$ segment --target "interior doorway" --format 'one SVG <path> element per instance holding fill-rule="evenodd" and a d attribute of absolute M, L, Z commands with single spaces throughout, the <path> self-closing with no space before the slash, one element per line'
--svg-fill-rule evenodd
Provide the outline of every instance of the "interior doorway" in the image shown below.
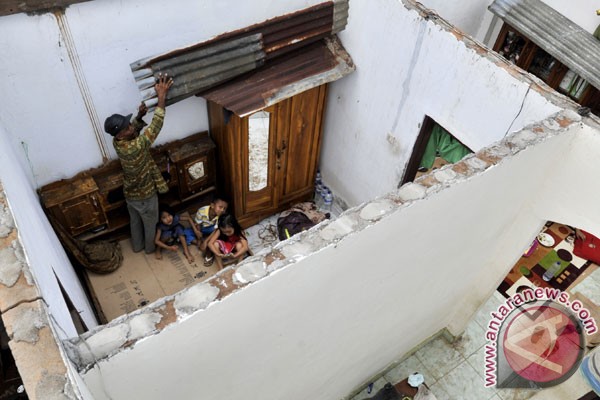
<path fill-rule="evenodd" d="M 409 161 L 406 168 L 404 176 L 399 186 L 412 181 L 420 175 L 449 163 L 453 163 L 457 162 L 473 151 L 461 142 L 448 131 L 429 116 L 425 116 L 421 129 L 417 138 Z"/>

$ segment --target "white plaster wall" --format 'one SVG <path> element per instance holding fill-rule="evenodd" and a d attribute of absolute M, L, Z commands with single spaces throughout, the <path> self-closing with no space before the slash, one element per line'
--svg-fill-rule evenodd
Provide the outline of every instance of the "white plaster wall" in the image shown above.
<path fill-rule="evenodd" d="M 0 157 L 0 179 L 7 197 L 32 274 L 44 300 L 50 310 L 57 333 L 63 338 L 75 336 L 77 332 L 59 286 L 58 278 L 87 326 L 91 328 L 96 326 L 97 322 L 90 304 L 75 272 L 54 231 L 50 225 L 40 205 L 36 191 L 27 180 L 25 173 L 18 163 L 13 153 L 7 152 Z M 7 136 L 0 125 L 0 147 L 5 149 L 10 146 L 7 142 Z"/>
<path fill-rule="evenodd" d="M 442 17 L 463 31 L 483 43 L 491 23 L 497 23 L 501 26 L 502 22 L 492 21 L 493 14 L 488 10 L 488 6 L 494 2 L 491 0 L 470 0 L 455 2 L 441 0 L 424 0 L 420 2 L 425 6 L 436 11 Z M 600 7 L 600 3 L 596 0 L 576 0 L 572 1 L 556 0 L 541 0 L 546 4 L 553 8 L 573 21 L 592 34 L 600 23 L 600 17 L 597 16 L 595 11 Z M 491 37 L 491 42 L 485 44 L 492 47 L 498 32 Z"/>
<path fill-rule="evenodd" d="M 600 176 L 600 166 L 598 162 L 598 152 L 600 148 L 600 125 L 597 130 L 583 129 L 577 133 L 576 140 L 564 146 L 561 153 L 554 158 L 558 165 L 551 167 L 550 171 L 552 178 L 544 181 L 540 190 L 538 213 L 541 218 L 547 220 L 551 219 L 586 230 L 596 236 L 600 237 L 600 210 L 598 206 L 598 188 L 595 184 L 595 177 Z"/>
<path fill-rule="evenodd" d="M 101 154 L 92 133 L 92 129 L 65 49 L 61 42 L 55 18 L 52 14 L 29 16 L 25 14 L 17 14 L 0 18 L 0 48 L 3 55 L 0 59 L 0 92 L 4 94 L 0 111 L 0 125 L 3 135 L 7 135 L 9 139 L 1 149 L 2 153 L 13 151 L 19 163 L 27 173 L 28 180 L 35 186 L 72 175 L 77 171 L 97 165 L 101 162 Z"/>
<path fill-rule="evenodd" d="M 489 295 L 520 256 L 547 218 L 563 222 L 578 221 L 595 232 L 600 232 L 600 211 L 594 201 L 599 193 L 596 185 L 583 185 L 573 179 L 566 183 L 562 180 L 583 168 L 591 168 L 592 177 L 600 173 L 600 164 L 593 155 L 600 150 L 600 131 L 577 127 L 508 158 L 486 172 L 396 211 L 382 220 L 243 289 L 138 343 L 132 348 L 100 362 L 83 377 L 96 398 L 127 399 L 197 398 L 216 399 L 341 399 L 429 336 L 446 326 L 468 305 L 471 312 Z M 586 200 L 571 202 L 569 209 L 560 204 L 573 197 Z M 577 189 L 578 196 L 569 196 L 567 191 Z M 563 194 L 554 197 L 558 187 Z M 366 249 L 379 249 L 376 255 Z"/>
<path fill-rule="evenodd" d="M 4 93 L 0 112 L 0 125 L 9 139 L 10 148 L 3 148 L 2 152 L 12 150 L 27 173 L 27 177 L 36 187 L 58 179 L 69 177 L 82 170 L 99 165 L 102 161 L 99 147 L 94 136 L 92 122 L 86 111 L 65 46 L 65 39 L 61 37 L 55 17 L 51 14 L 32 16 L 17 14 L 0 18 L 0 47 L 3 55 L 0 59 L 0 92 Z M 139 59 L 205 40 L 213 36 L 319 3 L 319 0 L 290 0 L 285 2 L 270 0 L 254 1 L 230 0 L 210 1 L 176 0 L 172 1 L 142 0 L 123 1 L 105 0 L 71 5 L 66 12 L 66 19 L 102 131 L 104 119 L 112 113 L 134 113 L 141 99 L 129 67 L 130 63 Z M 194 97 L 169 107 L 164 129 L 156 143 L 173 140 L 208 128 L 205 101 Z M 110 137 L 104 133 L 110 154 L 114 157 Z"/>
<path fill-rule="evenodd" d="M 454 1 L 432 0 L 419 1 L 425 6 L 436 11 L 436 13 L 460 29 L 465 33 L 481 41 L 484 36 L 480 36 L 481 27 L 484 22 L 484 17 L 487 11 L 487 7 L 492 2 L 489 0 L 472 0 Z"/>
<path fill-rule="evenodd" d="M 396 188 L 401 180 L 425 115 L 429 115 L 466 145 L 475 151 L 532 122 L 556 112 L 558 108 L 537 93 L 486 58 L 479 55 L 454 36 L 433 23 L 424 21 L 413 11 L 406 10 L 400 2 L 395 0 L 381 0 L 375 8 L 364 2 L 352 2 L 348 27 L 338 35 L 356 63 L 356 72 L 330 85 L 325 121 L 320 166 L 324 181 L 350 205 L 355 205 Z M 371 37 L 376 45 L 367 46 L 366 37 Z"/>

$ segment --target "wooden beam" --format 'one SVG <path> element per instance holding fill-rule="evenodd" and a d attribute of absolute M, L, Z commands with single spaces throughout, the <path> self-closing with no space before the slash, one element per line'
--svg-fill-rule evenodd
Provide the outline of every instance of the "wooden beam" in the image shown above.
<path fill-rule="evenodd" d="M 26 1 L 18 0 L 4 0 L 0 2 L 0 16 L 9 15 L 19 13 L 42 13 L 50 11 L 57 8 L 66 8 L 68 5 L 89 1 L 91 0 L 30 0 Z"/>

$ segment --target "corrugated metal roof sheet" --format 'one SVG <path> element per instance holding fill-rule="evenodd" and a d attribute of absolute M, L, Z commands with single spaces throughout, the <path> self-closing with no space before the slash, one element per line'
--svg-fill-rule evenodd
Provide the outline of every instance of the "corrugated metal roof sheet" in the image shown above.
<path fill-rule="evenodd" d="M 536 44 L 597 88 L 600 88 L 600 41 L 569 19 L 539 0 L 496 0 L 489 7 L 490 11 L 497 15 L 510 25 L 526 36 Z"/>
<path fill-rule="evenodd" d="M 222 106 L 240 116 L 245 116 L 297 94 L 318 86 L 338 79 L 352 72 L 355 68 L 350 57 L 336 36 L 315 43 L 276 59 L 257 70 L 216 87 L 200 93 L 199 95 Z"/>
<path fill-rule="evenodd" d="M 145 103 L 150 108 L 154 107 L 157 101 L 154 89 L 154 81 L 159 72 L 166 73 L 174 79 L 174 84 L 168 94 L 167 104 L 171 104 L 216 86 L 231 79 L 257 69 L 275 59 L 300 50 L 307 46 L 319 42 L 345 27 L 348 16 L 348 0 L 335 0 L 321 3 L 306 9 L 272 19 L 237 31 L 226 33 L 208 41 L 159 55 L 139 60 L 131 64 L 131 68 Z"/>

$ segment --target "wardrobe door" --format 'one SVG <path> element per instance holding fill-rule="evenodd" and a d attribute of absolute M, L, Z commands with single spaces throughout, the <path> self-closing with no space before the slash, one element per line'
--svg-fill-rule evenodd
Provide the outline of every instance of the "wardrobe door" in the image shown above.
<path fill-rule="evenodd" d="M 274 209 L 276 205 L 275 182 L 276 158 L 274 154 L 277 125 L 276 111 L 278 106 L 276 105 L 264 109 L 241 119 L 241 131 L 242 151 L 241 158 L 243 210 L 242 215 L 256 214 L 258 219 L 266 211 Z"/>
<path fill-rule="evenodd" d="M 277 131 L 278 134 L 275 153 L 277 158 L 277 178 L 279 205 L 284 205 L 288 203 L 307 199 L 312 196 L 314 188 L 314 179 L 319 158 L 323 115 L 327 85 L 323 85 L 316 88 L 309 90 L 280 103 L 280 114 L 277 120 L 286 127 Z"/>

